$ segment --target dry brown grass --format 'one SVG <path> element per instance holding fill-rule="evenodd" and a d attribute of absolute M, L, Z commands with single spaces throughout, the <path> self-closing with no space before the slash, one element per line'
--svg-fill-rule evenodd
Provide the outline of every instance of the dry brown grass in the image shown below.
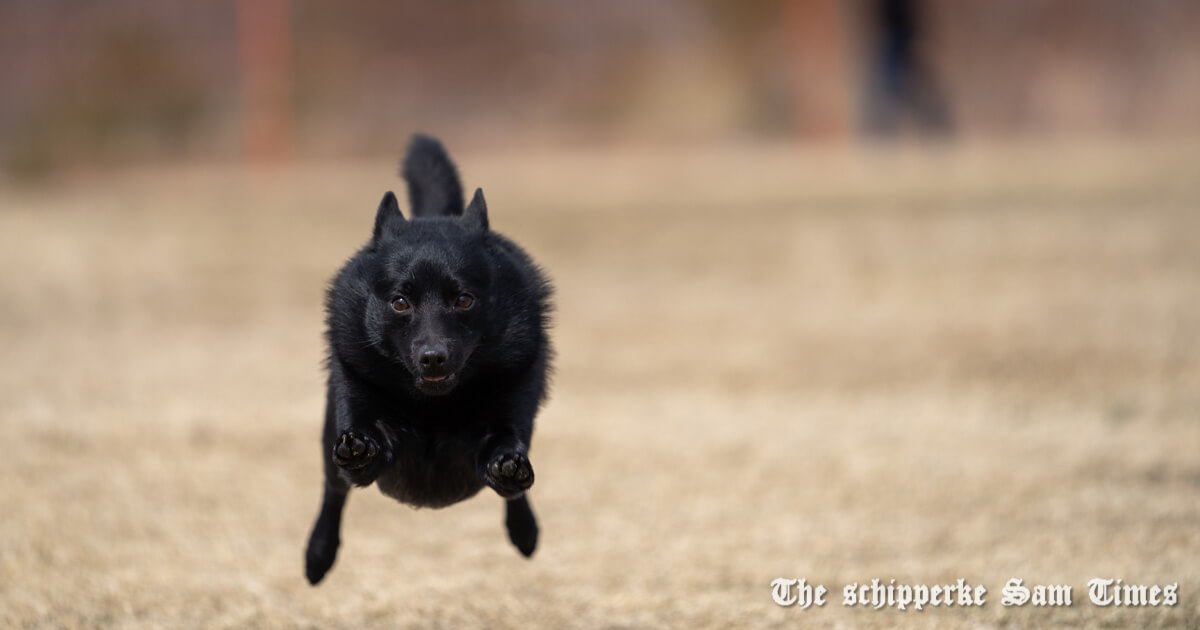
<path fill-rule="evenodd" d="M 560 352 L 554 397 L 540 417 L 533 458 L 539 479 L 531 495 L 544 529 L 535 559 L 522 560 L 505 540 L 499 499 L 486 494 L 444 511 L 412 511 L 368 489 L 349 502 L 339 563 L 319 589 L 302 577 L 302 548 L 320 496 L 321 296 L 325 279 L 365 237 L 379 194 L 394 183 L 391 163 L 312 165 L 254 175 L 218 168 L 82 177 L 39 190 L 9 186 L 0 195 L 0 425 L 6 438 L 0 476 L 0 625 L 11 627 L 331 627 L 534 628 L 956 626 L 1197 627 L 1200 613 L 1200 206 L 1196 153 L 1058 150 L 828 156 L 764 149 L 690 154 L 459 155 L 468 184 L 487 187 L 495 227 L 524 243 L 559 285 L 556 341 Z M 906 612 L 841 608 L 840 586 L 874 577 L 932 584 L 962 577 L 989 588 L 987 607 Z M 1086 581 L 1098 576 L 1181 585 L 1175 608 L 1106 610 L 1086 603 Z M 998 591 L 1009 577 L 1074 585 L 1076 605 L 1063 610 L 1003 609 Z M 771 602 L 769 583 L 781 575 L 825 583 L 834 593 L 824 610 L 780 609 Z"/>

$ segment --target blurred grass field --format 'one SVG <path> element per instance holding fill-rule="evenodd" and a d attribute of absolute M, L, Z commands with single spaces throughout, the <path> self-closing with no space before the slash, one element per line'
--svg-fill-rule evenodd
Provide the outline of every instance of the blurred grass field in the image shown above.
<path fill-rule="evenodd" d="M 533 561 L 522 560 L 505 539 L 501 500 L 488 492 L 450 509 L 413 511 L 369 489 L 351 495 L 338 563 L 318 589 L 302 578 L 303 547 L 321 495 L 319 432 L 323 400 L 321 296 L 328 277 L 366 239 L 380 194 L 400 187 L 391 162 L 312 164 L 248 173 L 233 167 L 145 169 L 0 189 L 0 423 L 7 441 L 0 473 L 0 625 L 6 627 L 636 628 L 825 627 L 1200 627 L 1200 152 L 1093 147 L 825 154 L 780 148 L 517 155 L 456 153 L 466 186 L 487 191 L 493 227 L 525 245 L 557 284 L 557 371 L 552 399 L 539 417 L 532 456 L 538 479 L 531 496 L 544 533 Z M 964 579 L 989 588 L 985 608 L 914 611 L 843 609 L 841 586 L 875 577 L 925 585 Z M 1180 587 L 1174 608 L 1114 609 L 1090 605 L 1085 585 L 1093 576 Z M 1073 585 L 1075 606 L 1058 610 L 1000 607 L 1000 588 L 1011 578 Z M 808 578 L 832 591 L 824 609 L 782 609 L 771 601 L 770 582 L 777 577 Z"/>

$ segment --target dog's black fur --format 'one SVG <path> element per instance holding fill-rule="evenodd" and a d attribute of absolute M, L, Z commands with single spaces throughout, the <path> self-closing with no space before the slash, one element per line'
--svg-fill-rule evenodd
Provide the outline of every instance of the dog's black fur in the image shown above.
<path fill-rule="evenodd" d="M 534 417 L 545 396 L 551 353 L 547 331 L 550 285 L 521 247 L 489 229 L 485 202 L 480 189 L 465 207 L 456 169 L 437 140 L 417 135 L 401 170 L 407 182 L 413 220 L 405 220 L 391 191 L 385 195 L 377 211 L 372 238 L 337 274 L 327 295 L 328 381 L 323 443 L 325 478 L 324 499 L 306 551 L 306 576 L 314 586 L 324 577 L 336 558 L 342 510 L 351 487 L 377 483 L 383 493 L 416 507 L 444 507 L 471 497 L 486 485 L 506 499 L 506 524 L 511 542 L 527 557 L 537 547 L 538 527 L 525 494 L 535 479 L 528 457 Z"/>

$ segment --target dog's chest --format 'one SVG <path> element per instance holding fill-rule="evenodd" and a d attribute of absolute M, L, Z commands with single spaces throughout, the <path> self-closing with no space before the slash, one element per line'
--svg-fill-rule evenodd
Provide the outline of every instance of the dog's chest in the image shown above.
<path fill-rule="evenodd" d="M 383 493 L 401 502 L 418 507 L 444 507 L 474 496 L 483 486 L 476 472 L 475 461 L 478 442 L 466 435 L 409 428 L 400 429 L 388 427 L 386 431 L 393 446 L 394 457 L 392 466 L 378 478 L 377 485 Z"/>

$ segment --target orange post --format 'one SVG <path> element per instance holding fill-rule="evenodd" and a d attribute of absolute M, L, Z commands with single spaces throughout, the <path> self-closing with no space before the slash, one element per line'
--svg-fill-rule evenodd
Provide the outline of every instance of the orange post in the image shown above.
<path fill-rule="evenodd" d="M 848 35 L 842 14 L 843 8 L 838 0 L 785 0 L 782 6 L 784 26 L 786 30 L 793 67 L 794 126 L 797 133 L 802 139 L 816 139 L 828 141 L 845 141 L 850 138 L 852 130 L 851 68 L 848 59 Z"/>
<path fill-rule="evenodd" d="M 275 162 L 291 157 L 294 146 L 294 117 L 293 112 L 291 58 L 292 54 L 290 0 L 237 0 L 237 15 L 244 153 L 246 160 L 252 162 Z"/>

